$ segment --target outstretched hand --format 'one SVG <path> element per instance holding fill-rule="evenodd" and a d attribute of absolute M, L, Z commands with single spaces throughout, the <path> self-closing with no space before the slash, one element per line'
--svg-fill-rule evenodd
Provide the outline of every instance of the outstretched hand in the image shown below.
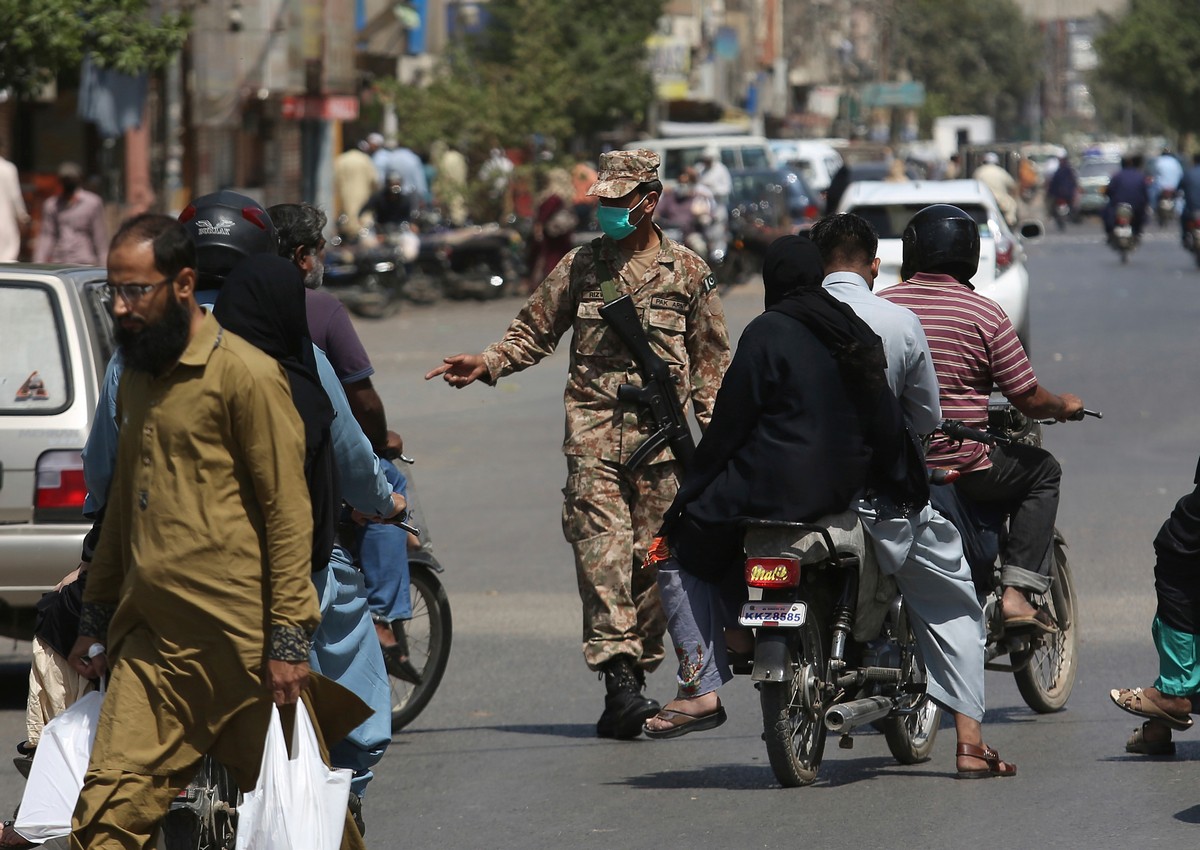
<path fill-rule="evenodd" d="M 430 380 L 441 375 L 445 382 L 456 388 L 462 388 L 484 376 L 486 369 L 482 355 L 460 353 L 443 359 L 443 363 L 425 375 L 425 379 Z"/>

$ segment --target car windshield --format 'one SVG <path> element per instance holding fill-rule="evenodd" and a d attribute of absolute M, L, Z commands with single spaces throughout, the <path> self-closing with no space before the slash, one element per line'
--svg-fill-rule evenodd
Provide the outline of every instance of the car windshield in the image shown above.
<path fill-rule="evenodd" d="M 856 214 L 868 221 L 876 231 L 880 239 L 900 239 L 908 222 L 916 213 L 932 202 L 911 203 L 878 204 L 853 207 L 847 210 Z M 990 235 L 989 214 L 984 206 L 976 204 L 955 204 L 973 218 L 979 226 L 981 238 Z"/>
<path fill-rule="evenodd" d="M 1116 161 L 1093 161 L 1089 162 L 1085 161 L 1078 167 L 1077 171 L 1079 178 L 1110 177 L 1120 169 L 1120 163 Z"/>

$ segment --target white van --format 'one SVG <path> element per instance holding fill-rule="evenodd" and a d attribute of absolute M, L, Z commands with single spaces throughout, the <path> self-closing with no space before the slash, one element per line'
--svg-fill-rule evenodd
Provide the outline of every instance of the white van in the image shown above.
<path fill-rule="evenodd" d="M 722 162 L 729 170 L 774 168 L 776 162 L 767 139 L 759 136 L 739 135 L 705 136 L 670 138 L 644 139 L 626 145 L 625 149 L 645 149 L 657 153 L 661 160 L 659 175 L 665 185 L 673 185 L 682 171 L 700 161 L 706 148 L 711 146 L 719 149 Z"/>
<path fill-rule="evenodd" d="M 781 165 L 788 165 L 797 169 L 813 191 L 823 194 L 827 191 L 833 176 L 843 166 L 843 159 L 836 149 L 826 142 L 814 140 L 779 139 L 770 141 L 770 145 L 777 161 Z"/>

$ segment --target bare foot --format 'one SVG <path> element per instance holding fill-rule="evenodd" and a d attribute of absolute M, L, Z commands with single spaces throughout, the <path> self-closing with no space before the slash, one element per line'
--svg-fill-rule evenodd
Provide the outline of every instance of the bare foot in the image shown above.
<path fill-rule="evenodd" d="M 1037 610 L 1020 590 L 1012 587 L 1006 587 L 1003 592 L 1001 603 L 1001 610 L 1005 619 L 1025 618 L 1032 617 Z"/>
<path fill-rule="evenodd" d="M 385 622 L 376 622 L 374 623 L 378 638 L 382 647 L 385 648 L 395 645 L 397 642 L 390 624 Z"/>

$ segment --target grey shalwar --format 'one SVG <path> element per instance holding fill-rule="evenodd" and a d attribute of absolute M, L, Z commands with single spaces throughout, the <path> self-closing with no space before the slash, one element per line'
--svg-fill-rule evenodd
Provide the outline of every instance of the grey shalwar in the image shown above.
<path fill-rule="evenodd" d="M 897 516 L 881 505 L 858 499 L 850 506 L 861 518 L 874 543 L 880 571 L 894 576 L 905 600 L 928 676 L 927 694 L 944 707 L 978 721 L 984 715 L 984 662 L 985 634 L 981 609 L 956 527 L 929 505 L 907 517 Z M 922 435 L 935 429 L 941 418 L 937 380 L 924 331 L 914 313 L 874 295 L 861 275 L 835 271 L 824 278 L 823 287 L 850 308 L 881 337 L 887 357 L 887 382 L 899 400 L 910 425 Z"/>

